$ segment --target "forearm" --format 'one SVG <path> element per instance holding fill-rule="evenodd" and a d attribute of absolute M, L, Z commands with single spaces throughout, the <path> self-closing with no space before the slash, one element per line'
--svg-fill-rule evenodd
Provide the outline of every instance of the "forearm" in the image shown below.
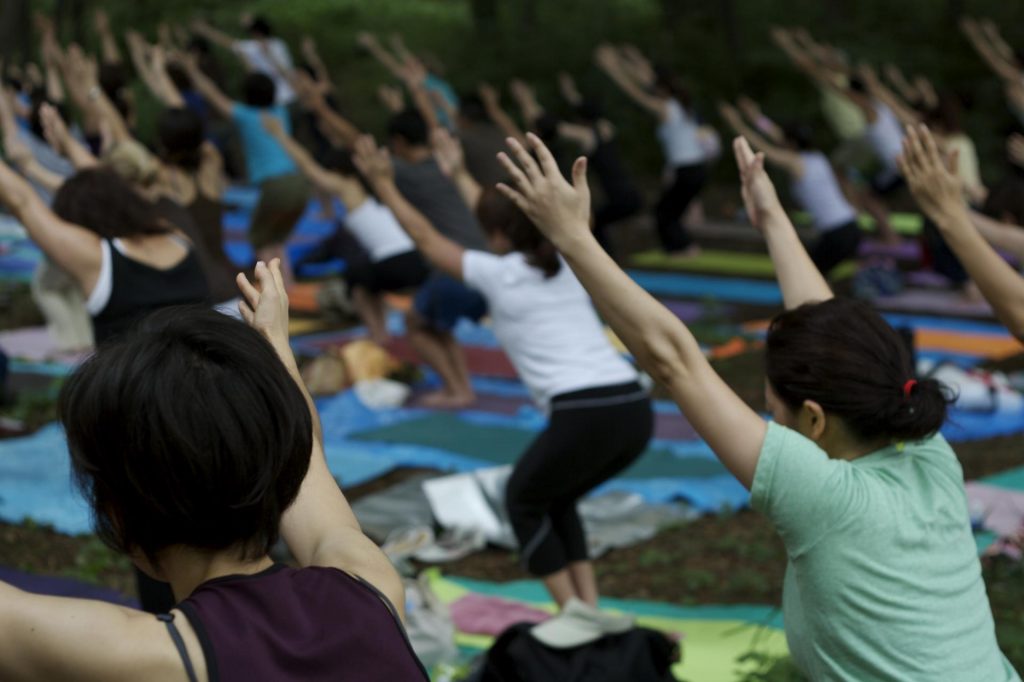
<path fill-rule="evenodd" d="M 234 52 L 235 40 L 227 34 L 207 24 L 198 24 L 193 27 L 195 31 L 213 43 L 223 48 Z"/>
<path fill-rule="evenodd" d="M 480 185 L 472 175 L 465 168 L 461 168 L 453 175 L 452 179 L 456 186 L 463 200 L 470 209 L 475 211 L 482 193 L 482 189 Z"/>
<path fill-rule="evenodd" d="M 113 34 L 110 30 L 100 32 L 102 57 L 105 63 L 110 64 L 120 64 L 122 61 L 122 56 L 116 40 Z"/>
<path fill-rule="evenodd" d="M 406 86 L 414 105 L 427 124 L 428 132 L 440 126 L 435 108 L 428 93 L 422 82 L 415 83 L 407 82 Z"/>
<path fill-rule="evenodd" d="M 1001 222 L 971 209 L 970 214 L 973 224 L 986 241 L 996 248 L 1008 253 L 1018 260 L 1024 262 L 1024 229 L 1020 226 Z"/>
<path fill-rule="evenodd" d="M 319 98 L 313 106 L 312 110 L 321 124 L 332 132 L 340 141 L 342 146 L 351 147 L 362 132 L 347 119 L 329 107 L 323 98 Z"/>
<path fill-rule="evenodd" d="M 422 255 L 439 270 L 459 280 L 463 278 L 462 262 L 465 249 L 438 232 L 434 226 L 412 204 L 408 202 L 390 179 L 377 179 L 373 184 L 376 193 L 381 202 L 391 210 L 400 225 L 413 241 Z"/>
<path fill-rule="evenodd" d="M 207 103 L 222 116 L 230 119 L 232 111 L 232 103 L 213 81 L 208 77 L 198 68 L 190 68 L 188 72 L 194 86 Z"/>
<path fill-rule="evenodd" d="M 47 63 L 45 67 L 45 77 L 47 97 L 50 102 L 56 104 L 63 103 L 65 99 L 65 91 L 57 67 L 52 64 Z"/>
<path fill-rule="evenodd" d="M 321 190 L 329 190 L 330 181 L 330 174 L 314 159 L 312 155 L 293 138 L 283 131 L 279 134 L 272 135 L 281 145 L 289 156 L 295 163 L 302 174 Z"/>
<path fill-rule="evenodd" d="M 374 42 L 365 45 L 366 48 L 374 58 L 381 64 L 395 77 L 401 79 L 403 72 L 403 63 L 382 47 L 379 43 Z"/>
<path fill-rule="evenodd" d="M 993 307 L 1000 320 L 1017 339 L 1024 341 L 1024 279 L 991 247 L 974 227 L 965 204 L 954 209 L 946 211 L 936 222 L 947 244 L 961 262 L 986 299 Z"/>
<path fill-rule="evenodd" d="M 503 132 L 506 136 L 511 137 L 525 144 L 525 133 L 506 111 L 496 102 L 492 102 L 485 100 L 485 105 L 488 115 L 491 119 Z"/>
<path fill-rule="evenodd" d="M 780 207 L 765 214 L 763 229 L 768 249 L 782 293 L 785 309 L 792 309 L 807 303 L 819 302 L 831 299 L 834 295 L 826 281 L 811 259 L 792 224 L 784 210 Z"/>

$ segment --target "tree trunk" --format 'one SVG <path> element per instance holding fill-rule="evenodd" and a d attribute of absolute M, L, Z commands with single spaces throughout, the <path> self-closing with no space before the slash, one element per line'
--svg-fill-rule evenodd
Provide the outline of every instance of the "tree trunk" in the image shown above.
<path fill-rule="evenodd" d="M 32 59 L 32 37 L 31 14 L 28 0 L 3 0 L 0 4 L 0 54 L 10 61 L 23 63 Z"/>

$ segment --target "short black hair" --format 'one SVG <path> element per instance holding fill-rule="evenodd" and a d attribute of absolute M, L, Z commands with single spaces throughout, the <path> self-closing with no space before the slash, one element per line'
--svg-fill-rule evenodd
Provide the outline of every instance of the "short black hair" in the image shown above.
<path fill-rule="evenodd" d="M 273 80 L 266 74 L 254 72 L 247 75 L 244 80 L 242 85 L 243 99 L 247 105 L 259 108 L 267 108 L 273 106 L 276 100 L 276 86 Z"/>
<path fill-rule="evenodd" d="M 248 31 L 251 33 L 263 38 L 269 38 L 273 36 L 272 28 L 264 16 L 255 16 L 248 26 Z"/>
<path fill-rule="evenodd" d="M 296 497 L 309 465 L 312 442 L 312 418 L 302 393 L 270 345 L 258 332 L 237 320 L 204 307 L 170 307 L 155 312 L 125 334 L 105 344 L 70 377 L 60 393 L 58 415 L 67 437 L 75 481 L 92 507 L 97 535 L 112 548 L 125 553 L 140 551 L 154 564 L 160 551 L 175 544 L 214 552 L 237 547 L 244 559 L 263 556 L 278 539 L 281 516 Z"/>
<path fill-rule="evenodd" d="M 157 130 L 161 158 L 170 165 L 193 171 L 198 170 L 201 160 L 201 147 L 204 141 L 204 129 L 202 119 L 193 111 L 185 107 L 172 107 L 162 111 L 158 117 Z"/>
<path fill-rule="evenodd" d="M 428 144 L 428 127 L 422 115 L 415 108 L 406 108 L 391 119 L 388 125 L 388 134 L 389 138 L 397 137 L 414 146 L 424 146 Z"/>
<path fill-rule="evenodd" d="M 89 230 L 106 239 L 167 233 L 169 229 L 160 218 L 155 206 L 137 193 L 128 181 L 109 168 L 98 166 L 79 171 L 64 182 L 54 197 L 52 209 L 61 219 Z"/>
<path fill-rule="evenodd" d="M 182 92 L 194 89 L 194 84 L 186 69 L 178 63 L 173 62 L 166 65 L 165 70 L 168 76 L 177 89 Z"/>

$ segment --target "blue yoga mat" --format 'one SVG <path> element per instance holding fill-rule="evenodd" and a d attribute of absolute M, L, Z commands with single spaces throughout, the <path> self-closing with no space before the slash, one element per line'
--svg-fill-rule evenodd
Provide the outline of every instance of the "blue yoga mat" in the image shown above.
<path fill-rule="evenodd" d="M 658 296 L 685 298 L 710 298 L 735 303 L 759 304 L 769 306 L 781 305 L 782 301 L 781 291 L 776 283 L 758 280 L 712 277 L 696 275 L 628 270 L 630 277 L 649 293 Z"/>
<path fill-rule="evenodd" d="M 118 605 L 138 608 L 138 602 L 116 591 L 99 586 L 68 578 L 31 574 L 5 567 L 0 567 L 0 581 L 27 592 L 44 595 L 98 600 L 112 603 Z"/>

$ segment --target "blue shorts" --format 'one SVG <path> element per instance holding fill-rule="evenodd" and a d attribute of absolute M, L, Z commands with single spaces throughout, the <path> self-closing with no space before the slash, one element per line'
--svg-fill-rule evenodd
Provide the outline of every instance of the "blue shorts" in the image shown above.
<path fill-rule="evenodd" d="M 419 289 L 414 300 L 414 308 L 429 325 L 437 331 L 448 332 L 452 330 L 460 318 L 466 318 L 476 323 L 487 314 L 487 303 L 481 294 L 467 287 L 464 283 L 449 276 L 441 274 L 433 274 Z"/>

